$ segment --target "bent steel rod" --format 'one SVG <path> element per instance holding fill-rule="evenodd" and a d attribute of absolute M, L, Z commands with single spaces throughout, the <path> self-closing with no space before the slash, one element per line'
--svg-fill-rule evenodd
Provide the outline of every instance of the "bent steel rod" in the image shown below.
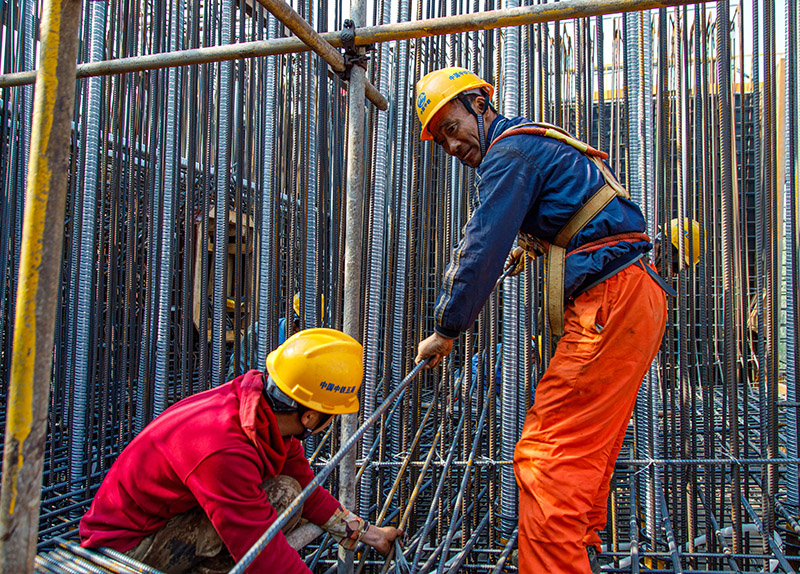
<path fill-rule="evenodd" d="M 75 85 L 74 78 L 78 44 L 78 24 L 81 12 L 81 0 L 45 0 L 40 27 L 40 67 L 37 71 L 32 130 L 18 280 L 11 370 L 7 400 L 5 443 L 3 454 L 2 494 L 0 498 L 0 572 L 31 572 L 33 568 L 36 550 L 47 423 L 49 391 L 52 376 L 54 332 L 61 270 L 68 164 L 70 152 L 71 122 L 74 109 Z"/>
<path fill-rule="evenodd" d="M 513 549 L 516 544 L 519 532 L 517 526 L 514 530 L 503 550 L 491 574 L 500 574 Z"/>
<path fill-rule="evenodd" d="M 745 496 L 741 494 L 741 501 L 746 511 L 750 516 L 757 529 L 780 565 L 784 572 L 794 574 L 795 571 L 788 562 L 782 551 L 773 538 L 773 532 L 766 531 L 761 520 L 752 507 Z"/>
<path fill-rule="evenodd" d="M 429 418 L 436 404 L 442 385 L 442 380 L 441 378 L 435 390 L 433 398 L 420 424 L 413 440 L 407 451 L 407 455 L 402 462 L 395 479 L 388 493 L 384 504 L 375 521 L 376 525 L 381 525 L 387 513 L 393 499 L 405 476 L 405 472 L 409 467 L 412 455 L 415 451 L 425 429 Z M 369 551 L 368 547 L 363 553 L 358 567 L 357 574 L 362 574 Z M 386 563 L 388 565 L 394 553 L 394 547 L 387 558 Z M 438 437 L 441 431 L 441 425 L 435 436 Z M 432 444 L 436 445 L 436 439 Z"/>
<path fill-rule="evenodd" d="M 485 402 L 476 431 L 469 456 L 462 480 L 451 515 L 451 521 L 441 554 L 441 557 L 437 571 L 439 574 L 443 573 L 456 528 L 456 521 L 463 505 L 464 495 L 467 489 L 471 473 L 472 465 L 482 438 L 482 433 L 489 402 Z M 466 511 L 463 516 L 466 518 Z"/>
<path fill-rule="evenodd" d="M 389 395 L 386 399 L 348 439 L 326 465 L 272 524 L 253 545 L 237 564 L 230 570 L 229 574 L 243 574 L 245 570 L 300 507 L 316 489 L 325 481 L 328 476 L 354 446 L 367 429 L 376 423 L 383 414 L 394 402 L 400 398 L 405 390 L 427 362 L 427 360 L 417 364 Z"/>
<path fill-rule="evenodd" d="M 460 551 L 455 556 L 453 561 L 449 567 L 448 573 L 457 573 L 466 560 L 470 553 L 477 543 L 483 531 L 488 524 L 490 516 L 489 513 L 485 513 L 483 518 L 478 525 L 469 539 Z"/>
<path fill-rule="evenodd" d="M 740 572 L 738 565 L 732 557 L 732 553 L 722 532 L 713 511 L 713 507 L 709 506 L 702 489 L 698 488 L 697 491 L 703 506 L 713 530 L 714 535 L 718 542 L 722 551 L 725 556 L 729 566 L 733 572 Z M 711 543 L 707 534 L 706 548 L 710 548 Z"/>
<path fill-rule="evenodd" d="M 420 542 L 411 565 L 411 574 L 417 572 L 423 549 L 424 543 L 433 526 L 434 506 L 436 505 L 432 504 L 423 527 Z M 442 472 L 433 498 L 434 502 L 440 500 L 442 493 L 454 456 L 458 441 L 453 441 L 450 446 Z M 467 408 L 462 413 L 457 426 L 451 436 L 457 436 L 460 434 L 464 424 Z"/>
<path fill-rule="evenodd" d="M 693 4 L 702 4 L 706 1 L 688 0 L 567 0 L 557 3 L 487 11 L 477 13 L 426 19 L 356 29 L 355 44 L 361 46 L 379 43 L 459 33 L 566 20 L 576 18 L 631 12 Z M 81 78 L 216 62 L 236 59 L 304 52 L 312 49 L 297 37 L 248 42 L 116 59 L 79 65 L 76 71 L 76 77 Z M 35 70 L 0 75 L 0 88 L 32 84 L 35 79 Z M 339 31 L 318 35 L 334 47 L 342 47 Z"/>
<path fill-rule="evenodd" d="M 403 516 L 401 518 L 398 529 L 405 530 L 414 509 L 418 497 L 422 491 L 425 477 L 428 470 L 431 466 L 431 462 L 435 453 L 437 452 L 437 445 L 444 427 L 444 420 L 439 425 L 435 435 L 432 440 L 431 445 L 414 487 L 409 496 Z M 393 547 L 386 559 L 384 566 L 380 574 L 387 574 L 390 564 L 395 551 Z M 409 543 L 407 549 L 404 550 L 404 554 L 408 554 L 413 549 L 413 544 Z M 420 538 L 420 544 L 422 544 L 422 539 Z"/>

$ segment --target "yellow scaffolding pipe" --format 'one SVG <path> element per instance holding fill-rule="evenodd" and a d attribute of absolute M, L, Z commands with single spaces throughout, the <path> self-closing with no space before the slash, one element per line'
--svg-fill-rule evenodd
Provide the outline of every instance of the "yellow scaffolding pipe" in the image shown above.
<path fill-rule="evenodd" d="M 36 553 L 43 459 L 47 425 L 48 398 L 51 379 L 55 317 L 61 265 L 66 189 L 75 89 L 75 73 L 82 0 L 44 0 L 40 28 L 40 67 L 36 74 L 30 159 L 28 167 L 19 277 L 16 303 L 11 371 L 8 393 L 0 513 L 0 572 L 15 573 L 32 572 Z"/>

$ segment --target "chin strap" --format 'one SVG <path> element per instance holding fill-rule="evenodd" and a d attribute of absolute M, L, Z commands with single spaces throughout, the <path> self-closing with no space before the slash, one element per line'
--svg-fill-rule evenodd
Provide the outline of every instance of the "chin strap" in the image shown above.
<path fill-rule="evenodd" d="M 481 160 L 485 155 L 487 150 L 487 146 L 483 114 L 476 114 L 476 119 L 479 132 L 480 136 L 479 138 L 481 155 Z"/>
<path fill-rule="evenodd" d="M 481 160 L 484 158 L 487 151 L 487 145 L 484 118 L 484 114 L 491 106 L 488 94 L 482 89 L 480 89 L 481 94 L 484 98 L 485 103 L 483 112 L 479 114 L 474 110 L 473 103 L 467 95 L 461 94 L 457 96 L 468 112 L 475 116 L 478 128 L 480 149 L 481 155 Z"/>

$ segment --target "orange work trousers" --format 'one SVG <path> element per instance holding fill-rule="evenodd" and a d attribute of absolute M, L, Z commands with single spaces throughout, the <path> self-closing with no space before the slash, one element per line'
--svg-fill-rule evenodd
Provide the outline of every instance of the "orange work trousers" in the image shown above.
<path fill-rule="evenodd" d="M 610 481 L 641 382 L 657 352 L 665 329 L 666 304 L 664 291 L 638 264 L 628 267 L 578 297 L 565 308 L 565 331 L 548 368 L 536 388 L 535 403 L 529 411 L 514 456 L 515 473 L 519 488 L 519 571 L 524 574 L 586 574 L 591 572 L 586 549 L 587 545 L 601 546 L 597 531 L 604 529 Z"/>

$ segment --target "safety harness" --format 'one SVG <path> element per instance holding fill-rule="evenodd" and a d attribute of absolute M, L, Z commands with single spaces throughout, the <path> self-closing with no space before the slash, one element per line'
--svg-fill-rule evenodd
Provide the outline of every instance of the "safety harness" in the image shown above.
<path fill-rule="evenodd" d="M 564 130 L 551 124 L 532 122 L 513 127 L 495 138 L 488 150 L 503 138 L 513 135 L 524 134 L 549 137 L 570 145 L 586 156 L 600 171 L 605 182 L 569 220 L 556 235 L 551 243 L 534 237 L 528 234 L 520 233 L 519 243 L 525 250 L 534 254 L 547 253 L 547 278 L 546 283 L 547 313 L 552 335 L 561 336 L 564 332 L 564 288 L 567 247 L 571 240 L 615 197 L 630 199 L 630 194 L 619 182 L 603 161 L 609 155 L 575 138 Z M 615 236 L 602 239 L 603 244 L 609 241 L 619 241 L 622 237 Z"/>

